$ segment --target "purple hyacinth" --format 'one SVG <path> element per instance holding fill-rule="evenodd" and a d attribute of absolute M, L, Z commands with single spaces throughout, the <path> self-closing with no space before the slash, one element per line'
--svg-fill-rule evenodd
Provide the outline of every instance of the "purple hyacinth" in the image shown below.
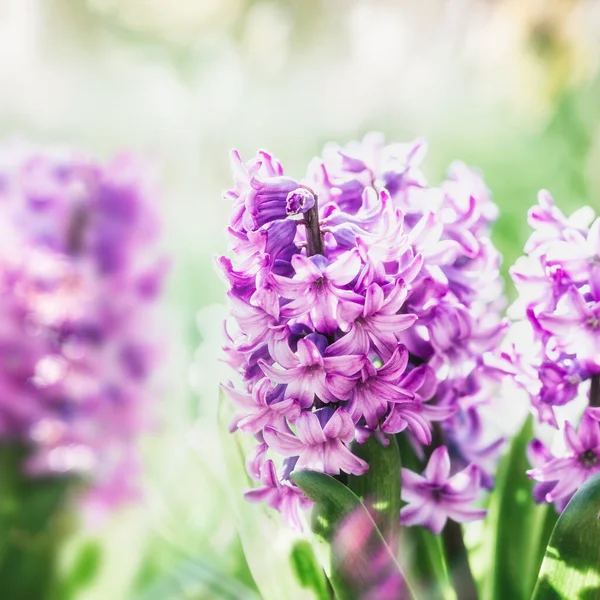
<path fill-rule="evenodd" d="M 429 186 L 418 165 L 425 152 L 424 142 L 386 145 L 381 136 L 374 134 L 344 148 L 329 144 L 321 157 L 312 161 L 304 178 L 288 178 L 279 162 L 264 151 L 245 164 L 236 151 L 232 155 L 234 187 L 223 196 L 234 204 L 228 230 L 233 258 L 220 257 L 217 262 L 229 288 L 230 317 L 226 321 L 225 360 L 236 374 L 223 387 L 237 409 L 232 426 L 254 435 L 258 446 L 248 460 L 248 473 L 262 485 L 257 496 L 279 509 L 297 526 L 297 511 L 289 505 L 303 499 L 288 476 L 294 469 L 309 468 L 331 473 L 362 473 L 369 467 L 352 454 L 352 445 L 374 434 L 379 439 L 402 432 L 409 436 L 418 453 L 432 441 L 434 423 L 450 449 L 453 472 L 473 462 L 493 473 L 493 458 L 497 455 L 502 439 L 482 440 L 486 422 L 479 410 L 490 401 L 489 391 L 501 376 L 490 357 L 504 331 L 502 285 L 498 274 L 499 256 L 489 239 L 490 227 L 498 212 L 479 174 L 458 162 L 450 168 L 448 179 L 437 187 Z M 469 417 L 473 428 L 458 427 Z"/>
<path fill-rule="evenodd" d="M 1 243 L 0 262 L 0 358 L 0 439 L 29 445 L 32 451 L 26 466 L 31 473 L 60 475 L 73 473 L 82 475 L 91 484 L 89 502 L 100 509 L 137 496 L 136 473 L 139 467 L 136 446 L 137 435 L 151 423 L 152 373 L 160 354 L 160 345 L 152 327 L 167 265 L 157 248 L 160 225 L 154 204 L 155 194 L 142 167 L 130 156 L 122 155 L 104 166 L 78 153 L 50 151 L 15 144 L 0 151 L 0 211 Z"/>
<path fill-rule="evenodd" d="M 552 446 L 552 451 L 539 440 L 534 440 L 530 447 L 530 459 L 534 468 L 528 474 L 538 482 L 534 492 L 537 501 L 554 502 L 561 511 L 576 489 L 595 471 L 598 425 L 591 416 L 600 404 L 600 252 L 600 219 L 594 219 L 590 209 L 582 209 L 568 218 L 559 210 L 548 193 L 541 191 L 538 204 L 529 211 L 529 223 L 534 230 L 525 247 L 525 255 L 517 260 L 510 271 L 520 296 L 512 309 L 519 321 L 512 329 L 506 356 L 507 369 L 519 386 L 529 394 L 534 411 L 540 423 L 548 424 L 563 434 L 566 446 L 562 453 Z M 590 408 L 584 413 L 577 434 L 574 428 L 577 417 L 581 415 L 580 401 L 586 397 Z"/>
<path fill-rule="evenodd" d="M 558 508 L 562 510 L 577 489 L 592 475 L 600 471 L 600 424 L 592 412 L 586 412 L 581 419 L 577 433 L 569 421 L 565 422 L 563 430 L 565 443 L 565 451 L 556 456 L 538 440 L 534 440 L 530 446 L 529 450 L 530 460 L 536 466 L 527 473 L 538 482 L 534 490 L 534 495 L 537 501 L 555 502 Z"/>
<path fill-rule="evenodd" d="M 487 511 L 472 507 L 480 491 L 480 472 L 477 466 L 473 464 L 451 476 L 450 471 L 451 466 L 448 450 L 445 446 L 440 446 L 433 451 L 423 475 L 419 475 L 408 469 L 402 468 L 402 499 L 407 503 L 400 513 L 401 524 L 410 525 L 421 524 L 436 534 L 440 534 L 448 518 L 458 522 L 466 522 L 483 518 Z"/>

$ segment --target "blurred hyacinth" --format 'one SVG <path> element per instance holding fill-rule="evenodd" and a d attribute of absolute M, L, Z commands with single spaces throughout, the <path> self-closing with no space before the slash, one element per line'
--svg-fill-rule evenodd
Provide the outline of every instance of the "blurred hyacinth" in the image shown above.
<path fill-rule="evenodd" d="M 533 468 L 528 474 L 539 482 L 534 492 L 537 501 L 555 502 L 558 510 L 562 510 L 577 488 L 589 477 L 600 470 L 600 433 L 597 418 L 600 398 L 600 221 L 589 208 L 583 208 L 567 218 L 556 206 L 548 193 L 542 190 L 539 195 L 539 203 L 529 211 L 529 223 L 534 230 L 525 246 L 526 256 L 519 258 L 510 271 L 519 292 L 519 299 L 512 309 L 522 320 L 513 326 L 505 356 L 510 372 L 518 384 L 529 393 L 533 410 L 539 422 L 556 428 L 564 439 L 564 446 L 548 448 L 539 438 L 532 442 L 529 453 Z M 582 416 L 578 401 L 586 394 L 588 407 Z M 565 408 L 570 414 L 564 419 Z"/>
<path fill-rule="evenodd" d="M 167 265 L 157 246 L 160 227 L 154 204 L 154 193 L 140 164 L 125 154 L 104 165 L 76 152 L 56 151 L 15 144 L 6 146 L 0 153 L 0 438 L 4 444 L 17 444 L 30 449 L 24 469 L 32 475 L 79 475 L 89 483 L 88 507 L 101 510 L 136 496 L 138 460 L 136 443 L 139 433 L 150 425 L 153 395 L 149 383 L 160 351 L 152 325 Z"/>
<path fill-rule="evenodd" d="M 452 165 L 444 183 L 432 188 L 418 167 L 426 151 L 424 142 L 386 145 L 380 135 L 372 134 L 345 147 L 330 144 L 310 165 L 306 176 L 299 181 L 285 175 L 278 161 L 264 151 L 245 164 L 235 151 L 232 156 L 235 186 L 224 195 L 234 204 L 228 232 L 234 258 L 220 257 L 219 265 L 229 285 L 230 318 L 226 320 L 226 359 L 239 377 L 223 387 L 238 410 L 231 427 L 256 436 L 256 450 L 248 459 L 248 472 L 264 486 L 248 495 L 253 499 L 261 498 L 282 511 L 289 522 L 296 523 L 303 496 L 288 477 L 294 469 L 315 469 L 330 474 L 363 474 L 370 466 L 352 453 L 352 445 L 374 435 L 385 443 L 385 436 L 407 431 L 418 456 L 426 445 L 447 445 L 453 473 L 468 467 L 477 471 L 476 486 L 493 484 L 493 463 L 503 440 L 488 436 L 479 408 L 489 402 L 501 372 L 487 359 L 506 328 L 499 315 L 503 305 L 502 285 L 498 275 L 499 255 L 489 239 L 490 227 L 498 212 L 480 175 L 459 162 Z M 413 519 L 413 523 L 430 525 L 427 519 Z"/>

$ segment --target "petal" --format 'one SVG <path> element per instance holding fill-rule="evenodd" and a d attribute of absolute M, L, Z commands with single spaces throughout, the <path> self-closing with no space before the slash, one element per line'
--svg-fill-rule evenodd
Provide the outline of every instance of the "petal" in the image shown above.
<path fill-rule="evenodd" d="M 341 255 L 331 264 L 325 269 L 325 278 L 339 287 L 349 284 L 357 275 L 362 263 L 357 250 L 354 249 Z"/>
<path fill-rule="evenodd" d="M 284 298 L 294 299 L 300 296 L 306 292 L 312 282 L 294 278 L 285 277 L 271 273 L 268 278 L 269 283 L 277 293 L 281 295 Z M 294 255 L 293 259 L 298 258 L 302 255 Z"/>
<path fill-rule="evenodd" d="M 344 331 L 348 331 L 349 327 L 363 314 L 363 307 L 361 304 L 353 302 L 341 302 L 338 307 L 338 318 L 340 322 L 340 326 Z"/>
<path fill-rule="evenodd" d="M 321 385 L 320 379 L 324 378 L 323 372 L 308 373 L 304 370 L 302 375 L 298 377 L 288 384 L 285 394 L 285 398 L 294 398 L 298 400 L 302 408 L 309 408 L 313 405 L 315 393 L 317 394 Z"/>
<path fill-rule="evenodd" d="M 585 481 L 588 475 L 584 470 L 579 468 L 571 470 L 568 476 L 560 479 L 556 483 L 556 484 L 546 495 L 546 502 L 553 502 L 566 496 L 569 496 L 579 488 Z"/>
<path fill-rule="evenodd" d="M 578 461 L 576 458 L 554 458 L 542 466 L 527 471 L 528 476 L 542 482 L 547 481 L 556 481 L 561 479 L 568 480 L 575 469 L 579 468 Z"/>
<path fill-rule="evenodd" d="M 298 438 L 306 445 L 317 445 L 327 443 L 327 437 L 316 414 L 309 412 L 303 412 L 298 418 L 295 424 Z"/>
<path fill-rule="evenodd" d="M 271 286 L 265 286 L 256 290 L 256 292 L 251 296 L 250 301 L 252 305 L 257 306 L 276 319 L 278 319 L 280 310 L 279 301 L 279 297 L 276 291 Z"/>
<path fill-rule="evenodd" d="M 404 494 L 405 489 L 410 490 L 417 487 L 427 483 L 427 480 L 421 475 L 411 470 L 406 468 L 402 468 L 401 472 L 402 480 L 402 493 Z M 405 499 L 403 494 L 402 499 Z"/>
<path fill-rule="evenodd" d="M 400 514 L 400 523 L 407 526 L 422 525 L 428 523 L 431 518 L 432 514 L 435 509 L 435 505 L 431 502 L 429 498 L 425 498 L 421 504 L 410 504 L 401 509 Z"/>
<path fill-rule="evenodd" d="M 485 509 L 481 509 L 469 507 L 453 506 L 445 505 L 445 509 L 448 517 L 457 522 L 461 523 L 468 522 L 485 518 L 487 512 Z"/>
<path fill-rule="evenodd" d="M 564 432 L 565 442 L 572 452 L 579 454 L 583 452 L 587 449 L 580 440 L 572 425 L 567 421 L 564 425 Z M 582 419 L 582 425 L 585 429 L 584 423 L 585 419 Z"/>
<path fill-rule="evenodd" d="M 378 377 L 387 381 L 397 381 L 404 372 L 408 363 L 409 355 L 407 348 L 403 345 L 398 345 L 390 358 L 383 366 L 378 369 Z"/>
<path fill-rule="evenodd" d="M 578 430 L 578 435 L 581 445 L 584 450 L 597 449 L 600 445 L 600 438 L 599 423 L 589 415 L 587 409 L 581 420 Z"/>
<path fill-rule="evenodd" d="M 272 335 L 268 345 L 270 355 L 278 364 L 287 369 L 297 367 L 300 365 L 297 357 L 291 350 L 289 346 L 289 341 L 291 333 L 288 327 L 285 325 L 272 329 Z"/>
<path fill-rule="evenodd" d="M 355 387 L 357 379 L 337 374 L 330 374 L 326 376 L 326 384 L 330 392 L 338 399 L 342 401 L 346 401 L 349 399 L 351 390 Z"/>
<path fill-rule="evenodd" d="M 358 476 L 363 474 L 369 470 L 369 465 L 363 460 L 353 454 L 349 449 L 345 447 L 341 441 L 338 441 L 335 447 L 335 459 L 340 469 L 346 473 L 354 474 Z"/>
<path fill-rule="evenodd" d="M 353 440 L 355 427 L 350 415 L 342 408 L 338 408 L 333 414 L 323 428 L 323 432 L 328 439 L 336 439 L 338 438 L 347 443 Z"/>
<path fill-rule="evenodd" d="M 307 283 L 311 283 L 320 278 L 324 275 L 316 264 L 315 265 L 314 259 L 308 258 L 301 254 L 295 254 L 291 260 L 291 264 L 298 277 L 307 282 Z"/>
<path fill-rule="evenodd" d="M 267 425 L 263 432 L 264 439 L 268 446 L 274 449 L 279 453 L 286 457 L 297 456 L 305 449 L 305 446 L 300 439 L 292 434 L 280 431 L 269 425 Z"/>
<path fill-rule="evenodd" d="M 364 316 L 366 317 L 376 313 L 380 310 L 384 302 L 384 293 L 380 286 L 373 282 L 368 288 L 365 295 Z"/>
<path fill-rule="evenodd" d="M 297 352 L 300 364 L 305 367 L 318 366 L 323 366 L 324 362 L 318 348 L 310 339 L 303 338 L 298 341 L 298 347 Z"/>
<path fill-rule="evenodd" d="M 354 323 L 350 328 L 349 332 L 336 341 L 329 347 L 332 354 L 337 355 L 365 355 L 370 350 L 369 337 L 360 323 Z"/>
<path fill-rule="evenodd" d="M 440 446 L 434 450 L 425 469 L 424 476 L 430 481 L 441 485 L 445 482 L 449 475 L 450 471 L 450 459 L 446 446 Z"/>
<path fill-rule="evenodd" d="M 331 347 L 328 347 L 325 353 L 324 364 L 325 370 L 329 373 L 343 374 L 349 376 L 354 375 L 360 371 L 367 360 L 364 355 L 327 356 Z"/>
<path fill-rule="evenodd" d="M 402 279 L 398 279 L 393 288 L 385 298 L 382 312 L 389 315 L 393 315 L 397 314 L 404 304 L 407 298 L 408 290 L 405 281 Z"/>
<path fill-rule="evenodd" d="M 466 468 L 452 476 L 448 481 L 445 487 L 450 493 L 454 497 L 462 496 L 466 498 L 474 499 L 480 489 L 481 473 L 480 468 L 474 464 L 470 464 Z"/>
<path fill-rule="evenodd" d="M 292 383 L 298 380 L 303 374 L 303 369 L 300 367 L 284 370 L 276 369 L 269 365 L 263 360 L 259 358 L 258 365 L 267 378 L 272 382 L 286 384 Z"/>

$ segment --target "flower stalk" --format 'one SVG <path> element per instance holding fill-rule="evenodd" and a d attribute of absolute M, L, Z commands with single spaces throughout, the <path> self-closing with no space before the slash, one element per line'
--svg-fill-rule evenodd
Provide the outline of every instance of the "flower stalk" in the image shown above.
<path fill-rule="evenodd" d="M 591 377 L 590 389 L 589 402 L 589 407 L 600 407 L 600 374 L 596 374 Z"/>
<path fill-rule="evenodd" d="M 467 549 L 464 542 L 463 534 L 461 525 L 455 521 L 449 520 L 444 528 L 442 532 L 442 540 L 447 562 L 447 566 L 457 597 L 462 600 L 476 600 L 479 596 L 477 588 L 470 566 Z"/>
<path fill-rule="evenodd" d="M 313 193 L 314 200 L 314 204 L 304 215 L 304 223 L 306 230 L 307 256 L 324 255 L 324 248 L 323 237 L 320 228 L 319 220 L 318 195 Z"/>

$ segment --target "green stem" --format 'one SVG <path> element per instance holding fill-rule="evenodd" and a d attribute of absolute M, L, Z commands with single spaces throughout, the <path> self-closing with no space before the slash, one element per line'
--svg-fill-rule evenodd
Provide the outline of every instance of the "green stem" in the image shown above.
<path fill-rule="evenodd" d="M 478 600 L 478 595 L 477 587 L 471 571 L 468 557 L 468 553 L 463 538 L 461 525 L 449 519 L 442 533 L 442 540 L 446 556 L 448 568 L 457 596 L 461 600 Z"/>
<path fill-rule="evenodd" d="M 64 477 L 29 477 L 21 471 L 28 451 L 19 445 L 0 445 L 0 484 L 1 490 L 0 507 L 0 585 L 3 597 L 24 600 L 43 600 L 50 597 L 55 583 L 57 559 L 60 545 L 70 526 L 63 512 L 64 502 L 73 479 Z"/>

